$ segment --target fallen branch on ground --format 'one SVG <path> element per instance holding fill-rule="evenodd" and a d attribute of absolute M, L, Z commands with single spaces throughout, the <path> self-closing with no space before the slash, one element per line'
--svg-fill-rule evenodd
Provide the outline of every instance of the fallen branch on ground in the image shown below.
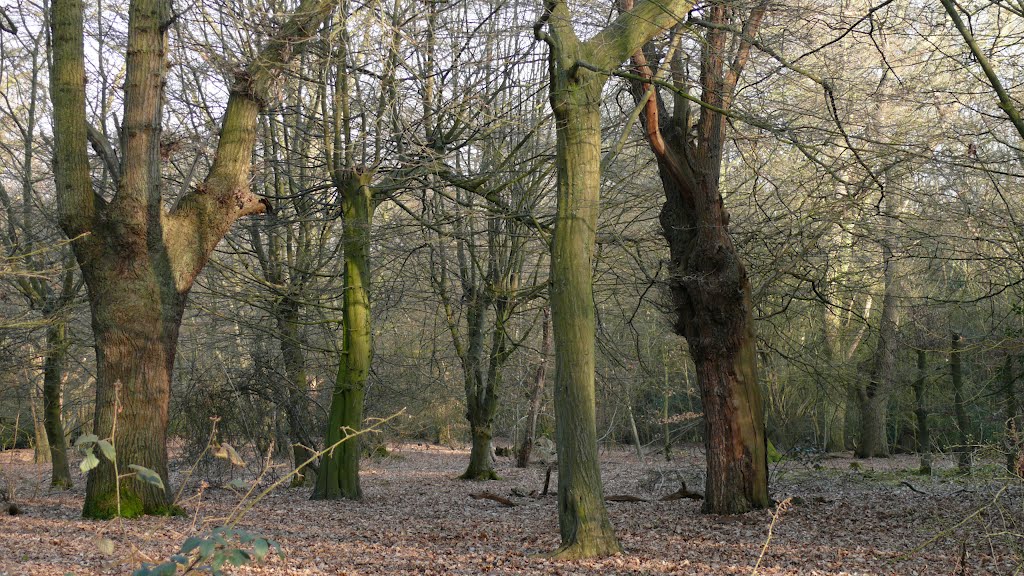
<path fill-rule="evenodd" d="M 470 493 L 469 496 L 474 499 L 488 499 L 499 503 L 510 508 L 516 506 L 516 503 L 508 499 L 493 493 L 487 491 L 479 493 Z"/>
<path fill-rule="evenodd" d="M 675 492 L 658 499 L 661 501 L 670 501 L 684 499 L 703 500 L 704 498 L 703 494 L 690 491 L 686 486 L 684 481 L 680 488 Z"/>
<path fill-rule="evenodd" d="M 605 501 L 616 502 L 647 502 L 647 499 L 630 495 L 610 495 L 605 497 Z"/>

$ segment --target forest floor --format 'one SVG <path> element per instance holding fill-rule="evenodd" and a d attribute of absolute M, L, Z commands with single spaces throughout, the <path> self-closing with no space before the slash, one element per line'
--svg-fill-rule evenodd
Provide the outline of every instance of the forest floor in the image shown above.
<path fill-rule="evenodd" d="M 309 488 L 278 488 L 241 519 L 239 527 L 280 542 L 285 557 L 270 556 L 259 564 L 230 569 L 229 574 L 313 575 L 318 574 L 584 574 L 943 575 L 1024 574 L 1024 481 L 1006 478 L 992 462 L 968 479 L 954 474 L 952 461 L 938 456 L 934 476 L 915 475 L 916 456 L 855 461 L 848 453 L 810 461 L 785 460 L 771 466 L 771 493 L 776 500 L 788 502 L 782 508 L 726 517 L 700 514 L 700 503 L 692 500 L 656 501 L 686 482 L 689 489 L 703 491 L 703 457 L 697 447 L 678 452 L 672 463 L 655 454 L 640 461 L 633 452 L 618 448 L 601 452 L 606 495 L 633 495 L 650 501 L 607 504 L 625 554 L 597 561 L 557 562 L 543 557 L 559 543 L 555 497 L 532 497 L 527 494 L 542 488 L 546 467 L 515 468 L 510 458 L 498 458 L 497 469 L 503 480 L 482 483 L 457 480 L 468 459 L 468 451 L 428 445 L 394 445 L 390 456 L 363 460 L 364 501 L 309 501 Z M 234 509 L 240 495 L 223 486 L 232 478 L 221 466 L 203 470 L 206 481 L 192 480 L 184 490 L 186 517 L 153 517 L 121 522 L 86 521 L 79 518 L 85 483 L 75 467 L 76 488 L 62 493 L 48 489 L 48 465 L 33 465 L 30 450 L 0 452 L 0 484 L 14 485 L 21 515 L 0 517 L 0 575 L 128 574 L 142 563 L 168 560 L 188 537 L 202 534 Z M 483 490 L 509 498 L 516 507 L 468 496 Z"/>

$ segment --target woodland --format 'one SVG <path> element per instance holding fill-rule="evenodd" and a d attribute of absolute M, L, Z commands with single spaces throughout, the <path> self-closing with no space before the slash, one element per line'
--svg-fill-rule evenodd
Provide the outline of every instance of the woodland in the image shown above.
<path fill-rule="evenodd" d="M 1024 574 L 1024 24 L 1024 0 L 538 0 L 5 0 L 0 14 L 0 574 Z"/>

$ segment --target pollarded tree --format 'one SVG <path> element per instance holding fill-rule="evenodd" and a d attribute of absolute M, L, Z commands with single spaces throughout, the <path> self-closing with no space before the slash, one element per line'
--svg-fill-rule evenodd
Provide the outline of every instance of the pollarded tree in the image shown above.
<path fill-rule="evenodd" d="M 679 95 L 670 114 L 649 83 L 655 78 L 642 51 L 633 55 L 633 62 L 644 81 L 633 80 L 634 99 L 646 109 L 642 117 L 647 139 L 657 159 L 666 199 L 660 218 L 671 256 L 670 284 L 677 333 L 685 337 L 695 364 L 704 410 L 707 469 L 704 512 L 733 515 L 768 506 L 767 451 L 761 391 L 758 383 L 750 281 L 729 232 L 729 214 L 722 199 L 720 184 L 726 137 L 726 118 L 734 100 L 737 84 L 766 10 L 766 3 L 757 4 L 743 17 L 724 3 L 715 2 L 705 8 L 704 31 L 700 63 L 701 109 L 694 125 L 696 136 L 691 138 L 691 109 L 685 93 L 685 64 L 677 51 L 670 62 Z M 733 33 L 734 19 L 740 23 Z"/>
<path fill-rule="evenodd" d="M 543 14 L 533 30 L 549 47 L 550 102 L 556 125 L 557 214 L 551 249 L 550 295 L 555 355 L 555 402 L 557 451 L 559 466 L 558 503 L 561 546 L 555 556 L 566 558 L 605 556 L 621 552 L 608 517 L 603 498 L 598 459 L 595 408 L 595 314 L 592 271 L 601 185 L 601 140 L 600 103 L 609 72 L 623 63 L 652 37 L 679 22 L 693 3 L 689 0 L 642 0 L 587 41 L 581 41 L 575 32 L 568 4 L 560 0 L 546 1 Z"/>
<path fill-rule="evenodd" d="M 154 484 L 117 478 L 133 464 L 150 468 L 168 485 L 166 438 L 171 377 L 181 320 L 191 286 L 217 244 L 237 218 L 266 211 L 266 204 L 249 190 L 250 164 L 256 137 L 256 122 L 262 106 L 271 99 L 276 76 L 315 33 L 337 2 L 333 0 L 303 0 L 252 62 L 234 76 L 214 159 L 205 180 L 170 208 L 165 206 L 161 173 L 162 112 L 168 67 L 168 29 L 177 18 L 168 0 L 134 0 L 130 2 L 124 89 L 124 111 L 118 157 L 97 130 L 90 130 L 86 109 L 86 78 L 82 3 L 76 0 L 56 0 L 51 7 L 52 52 L 51 90 L 54 113 L 54 165 L 60 225 L 72 243 L 88 289 L 97 358 L 95 432 L 101 437 L 112 437 L 117 452 L 116 465 L 105 460 L 89 475 L 83 516 L 100 518 L 171 512 L 170 492 Z M 116 170 L 118 187 L 110 199 L 93 189 L 87 148 L 90 140 L 109 168 Z"/>
<path fill-rule="evenodd" d="M 362 499 L 359 470 L 361 452 L 359 437 L 345 438 L 362 427 L 365 392 L 373 360 L 373 336 L 371 310 L 371 235 L 374 213 L 386 198 L 378 179 L 378 168 L 382 164 L 385 138 L 388 130 L 397 131 L 392 122 L 384 122 L 396 98 L 396 73 L 399 63 L 402 40 L 399 24 L 409 7 L 397 0 L 382 14 L 386 19 L 369 26 L 379 26 L 386 31 L 386 56 L 381 64 L 381 72 L 375 75 L 380 89 L 376 103 L 364 103 L 363 114 L 374 113 L 373 133 L 368 132 L 367 122 L 358 131 L 353 120 L 356 114 L 355 84 L 363 79 L 353 74 L 361 55 L 355 52 L 350 34 L 359 24 L 352 22 L 353 11 L 348 1 L 342 0 L 340 12 L 340 29 L 334 42 L 335 49 L 323 83 L 324 132 L 331 135 L 324 151 L 333 186 L 337 191 L 342 222 L 343 284 L 341 337 L 337 374 L 332 392 L 325 441 L 327 447 L 342 443 L 322 456 L 312 499 Z"/>

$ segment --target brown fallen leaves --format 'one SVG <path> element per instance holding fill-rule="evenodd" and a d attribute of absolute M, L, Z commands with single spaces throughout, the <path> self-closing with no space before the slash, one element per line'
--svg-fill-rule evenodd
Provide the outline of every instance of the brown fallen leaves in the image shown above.
<path fill-rule="evenodd" d="M 685 483 L 703 485 L 703 460 L 696 448 L 681 452 L 672 464 L 651 456 L 641 463 L 630 451 L 610 450 L 602 454 L 606 494 L 628 494 L 644 500 L 607 503 L 626 555 L 595 561 L 555 562 L 542 556 L 558 547 L 556 497 L 521 496 L 542 488 L 546 468 L 515 469 L 511 459 L 499 459 L 498 471 L 504 480 L 480 483 L 457 480 L 467 461 L 468 452 L 430 446 L 398 445 L 391 458 L 364 461 L 364 501 L 310 501 L 308 488 L 285 488 L 272 493 L 245 517 L 240 527 L 282 543 L 287 557 L 233 570 L 238 574 L 294 575 L 461 574 L 610 574 L 751 575 L 764 546 L 774 509 L 727 518 L 699 514 L 700 502 L 688 499 L 658 501 Z M 926 479 L 903 472 L 916 464 L 912 457 L 862 461 L 860 470 L 851 470 L 849 457 L 821 461 L 821 470 L 790 461 L 772 467 L 772 493 L 778 501 L 793 496 L 792 506 L 778 515 L 757 575 L 867 575 L 1012 574 L 1024 566 L 1024 483 L 994 477 L 965 479 L 945 474 L 954 464 L 943 461 L 940 475 Z M 17 481 L 21 515 L 0 517 L 0 575 L 128 574 L 143 561 L 167 560 L 188 536 L 203 532 L 231 510 L 239 497 L 228 489 L 209 488 L 185 504 L 190 517 L 101 522 L 80 520 L 83 478 L 71 492 L 49 491 L 47 467 L 32 465 L 29 451 L 0 452 L 0 481 Z M 508 508 L 494 498 L 472 499 L 470 495 L 491 494 L 516 505 Z M 907 480 L 927 494 L 916 493 L 899 484 Z"/>

